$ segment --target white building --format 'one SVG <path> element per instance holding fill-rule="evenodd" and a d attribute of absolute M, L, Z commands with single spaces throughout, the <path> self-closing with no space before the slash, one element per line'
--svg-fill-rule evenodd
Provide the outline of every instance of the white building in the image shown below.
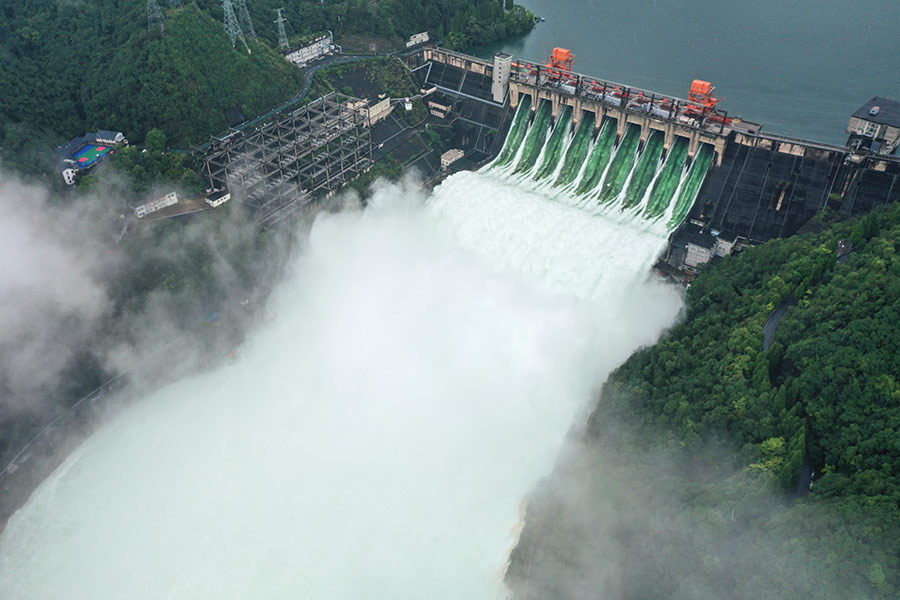
<path fill-rule="evenodd" d="M 717 243 L 716 238 L 710 234 L 702 233 L 698 233 L 693 236 L 686 246 L 686 254 L 684 264 L 692 270 L 709 261 L 713 257 Z"/>
<path fill-rule="evenodd" d="M 210 194 L 206 197 L 206 201 L 210 206 L 214 208 L 219 206 L 227 202 L 231 198 L 230 193 L 226 190 L 220 190 Z"/>
<path fill-rule="evenodd" d="M 285 58 L 301 67 L 305 67 L 309 63 L 334 51 L 333 35 L 329 32 L 316 38 L 310 42 L 300 47 L 285 54 Z"/>
<path fill-rule="evenodd" d="M 464 156 L 464 151 L 460 149 L 451 149 L 441 154 L 441 166 L 442 170 L 446 170 L 449 166 Z"/>
<path fill-rule="evenodd" d="M 368 108 L 368 114 L 367 112 L 368 120 L 370 125 L 374 124 L 381 120 L 385 119 L 393 110 L 389 97 L 386 97 Z"/>
<path fill-rule="evenodd" d="M 146 203 L 142 205 L 135 207 L 134 211 L 137 217 L 141 218 L 148 214 L 152 213 L 167 207 L 178 203 L 178 198 L 176 192 L 170 192 L 163 197 Z"/>
<path fill-rule="evenodd" d="M 97 143 L 110 145 L 127 144 L 127 140 L 125 138 L 123 133 L 106 130 L 99 130 L 94 134 Z"/>
<path fill-rule="evenodd" d="M 434 116 L 441 118 L 446 118 L 451 111 L 452 110 L 451 106 L 432 101 L 428 102 L 429 113 Z"/>
<path fill-rule="evenodd" d="M 493 75 L 492 82 L 492 97 L 495 103 L 503 103 L 509 87 L 509 82 L 512 56 L 505 53 L 499 52 L 494 55 Z"/>
<path fill-rule="evenodd" d="M 406 47 L 409 48 L 418 44 L 429 42 L 430 38 L 428 31 L 415 34 L 409 37 L 409 39 L 406 43 Z"/>

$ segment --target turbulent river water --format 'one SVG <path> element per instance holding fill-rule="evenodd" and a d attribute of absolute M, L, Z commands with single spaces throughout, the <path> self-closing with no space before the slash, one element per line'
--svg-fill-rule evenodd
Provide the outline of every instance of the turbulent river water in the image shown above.
<path fill-rule="evenodd" d="M 607 373 L 639 346 L 651 343 L 676 319 L 681 303 L 678 291 L 653 279 L 648 269 L 666 242 L 667 224 L 613 207 L 584 209 L 582 198 L 549 184 L 563 176 L 563 159 L 540 182 L 510 166 L 453 175 L 429 195 L 412 183 L 381 186 L 367 209 L 319 217 L 308 245 L 270 301 L 271 318 L 225 366 L 163 388 L 114 418 L 70 456 L 11 519 L 0 541 L 0 598 L 15 599 L 348 598 L 496 598 L 505 595 L 502 579 L 528 493 L 551 470 L 566 433 L 579 422 Z M 587 145 L 578 141 L 573 151 L 586 155 Z M 542 154 L 535 155 L 533 172 L 542 166 Z"/>

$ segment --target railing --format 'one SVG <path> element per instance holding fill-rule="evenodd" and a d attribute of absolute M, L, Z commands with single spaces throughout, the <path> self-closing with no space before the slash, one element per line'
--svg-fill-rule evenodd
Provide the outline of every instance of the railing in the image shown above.
<path fill-rule="evenodd" d="M 519 60 L 513 63 L 510 75 L 511 82 L 549 90 L 603 104 L 637 114 L 648 115 L 697 129 L 703 129 L 724 135 L 726 126 L 730 121 L 726 111 L 699 106 L 681 98 L 659 94 L 640 88 L 595 78 L 581 74 L 527 61 Z"/>

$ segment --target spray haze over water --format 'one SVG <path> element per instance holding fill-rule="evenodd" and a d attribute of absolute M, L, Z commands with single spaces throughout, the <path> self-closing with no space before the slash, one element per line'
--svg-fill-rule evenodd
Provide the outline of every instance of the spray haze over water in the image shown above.
<path fill-rule="evenodd" d="M 648 269 L 666 241 L 664 226 L 580 210 L 552 199 L 512 168 L 454 175 L 428 196 L 414 184 L 382 185 L 366 209 L 321 217 L 312 229 L 308 247 L 271 301 L 272 320 L 241 348 L 239 357 L 215 371 L 191 377 L 151 395 L 101 429 L 38 488 L 27 505 L 11 519 L 0 541 L 0 594 L 1 598 L 493 598 L 504 595 L 502 575 L 517 533 L 523 499 L 553 465 L 568 429 L 579 419 L 608 372 L 638 346 L 652 343 L 675 319 L 682 303 L 676 290 L 648 278 Z"/>

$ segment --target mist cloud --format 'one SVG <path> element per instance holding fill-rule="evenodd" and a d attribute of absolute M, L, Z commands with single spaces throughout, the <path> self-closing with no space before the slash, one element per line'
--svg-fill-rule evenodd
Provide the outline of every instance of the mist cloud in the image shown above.
<path fill-rule="evenodd" d="M 151 395 L 85 443 L 9 522 L 0 544 L 0 587 L 5 597 L 34 599 L 74 593 L 85 597 L 174 598 L 192 596 L 283 598 L 301 596 L 328 598 L 492 598 L 503 593 L 504 564 L 516 538 L 521 498 L 551 469 L 565 435 L 609 369 L 639 344 L 652 342 L 679 312 L 678 291 L 648 280 L 645 272 L 664 240 L 640 229 L 617 233 L 617 226 L 487 175 L 465 174 L 451 178 L 430 197 L 413 184 L 381 185 L 365 208 L 318 218 L 305 249 L 269 302 L 269 322 L 242 345 L 236 358 L 215 371 L 193 376 Z M 616 252 L 615 263 L 601 261 Z"/>
<path fill-rule="evenodd" d="M 60 373 L 80 345 L 87 342 L 89 334 L 108 306 L 102 280 L 104 268 L 111 263 L 96 240 L 97 231 L 85 222 L 75 207 L 51 203 L 48 193 L 43 188 L 0 174 L 0 390 L 0 410 L 40 403 L 42 396 L 56 384 Z"/>

